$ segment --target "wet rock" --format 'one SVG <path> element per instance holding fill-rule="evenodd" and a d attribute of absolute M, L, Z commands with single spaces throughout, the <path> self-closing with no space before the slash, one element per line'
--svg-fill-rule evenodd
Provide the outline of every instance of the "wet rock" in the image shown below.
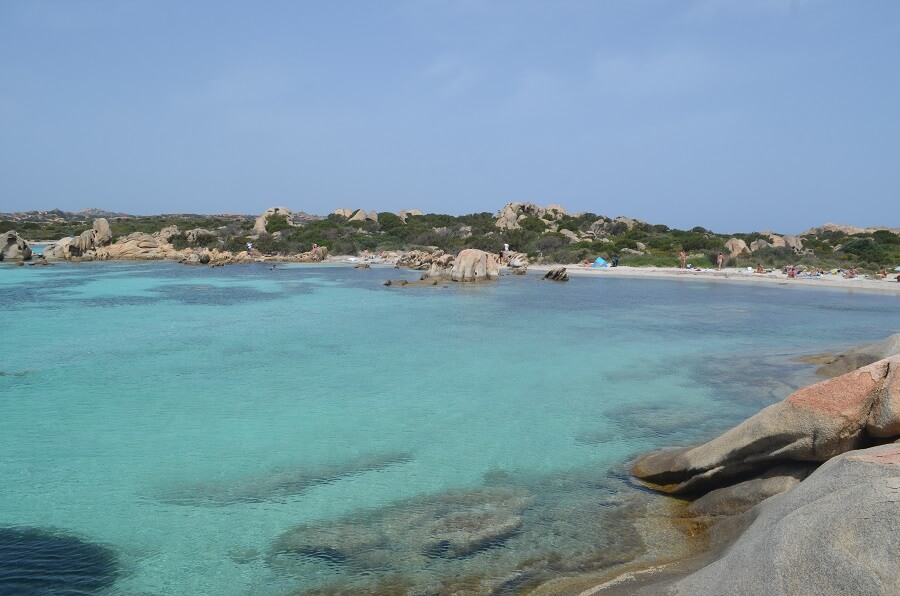
<path fill-rule="evenodd" d="M 559 282 L 567 282 L 569 278 L 566 267 L 562 267 L 560 268 L 552 269 L 546 273 L 543 277 L 543 279 L 548 280 Z"/>
<path fill-rule="evenodd" d="M 359 264 L 354 267 L 356 269 L 370 269 L 370 264 L 366 263 L 361 263 L 363 264 Z"/>
<path fill-rule="evenodd" d="M 13 527 L 0 529 L 0 593 L 21 595 L 72 594 L 90 594 L 109 589 L 116 581 L 119 567 L 116 554 L 106 547 L 86 541 L 74 536 L 41 529 Z"/>
<path fill-rule="evenodd" d="M 651 454 L 640 459 L 633 467 L 633 474 L 661 491 L 679 494 L 713 489 L 746 476 L 758 474 L 777 464 L 787 462 L 823 462 L 839 454 L 871 444 L 874 439 L 892 436 L 898 429 L 900 366 L 900 356 L 894 356 L 838 377 L 800 389 L 781 402 L 768 407 L 719 437 L 701 446 Z"/>

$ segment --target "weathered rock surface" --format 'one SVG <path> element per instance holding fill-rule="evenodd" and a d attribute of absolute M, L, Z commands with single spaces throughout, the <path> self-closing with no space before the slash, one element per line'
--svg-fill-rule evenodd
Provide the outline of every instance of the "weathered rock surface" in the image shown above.
<path fill-rule="evenodd" d="M 63 238 L 56 242 L 45 247 L 43 253 L 45 258 L 70 260 L 75 259 L 91 260 L 95 258 L 94 251 L 99 248 L 109 246 L 112 240 L 112 234 L 108 222 L 105 218 L 99 218 L 93 221 L 92 228 L 83 232 L 77 236 Z M 178 229 L 173 227 L 176 233 Z"/>
<path fill-rule="evenodd" d="M 23 261 L 30 260 L 32 256 L 32 250 L 26 241 L 13 229 L 0 236 L 0 261 Z"/>
<path fill-rule="evenodd" d="M 254 224 L 253 233 L 258 235 L 259 234 L 267 232 L 266 226 L 269 218 L 273 216 L 285 216 L 290 224 L 294 213 L 288 208 L 280 206 L 276 206 L 268 209 L 257 218 Z"/>
<path fill-rule="evenodd" d="M 749 254 L 750 250 L 745 241 L 737 238 L 731 238 L 726 242 L 725 247 L 729 252 L 729 256 L 734 257 Z"/>
<path fill-rule="evenodd" d="M 783 464 L 773 468 L 758 477 L 729 486 L 713 490 L 693 502 L 687 509 L 690 514 L 697 517 L 712 516 L 730 516 L 742 513 L 770 497 L 792 489 L 813 472 L 817 466 L 812 464 Z"/>
<path fill-rule="evenodd" d="M 831 377 L 838 376 L 885 358 L 900 354 L 900 332 L 883 340 L 867 345 L 852 349 L 836 357 L 817 370 L 818 374 Z"/>
<path fill-rule="evenodd" d="M 493 254 L 477 249 L 463 249 L 454 261 L 450 275 L 451 280 L 458 282 L 469 282 L 496 281 L 499 277 L 499 266 Z"/>
<path fill-rule="evenodd" d="M 753 523 L 717 560 L 696 572 L 667 586 L 650 586 L 639 593 L 652 594 L 737 594 L 777 596 L 869 594 L 874 595 L 900 595 L 900 444 L 890 444 L 842 454 L 825 463 L 802 482 L 790 490 L 766 500 L 747 513 Z"/>
<path fill-rule="evenodd" d="M 772 246 L 772 244 L 765 240 L 761 239 L 757 239 L 750 243 L 749 247 L 752 252 L 755 252 L 764 248 L 768 248 Z"/>
<path fill-rule="evenodd" d="M 560 282 L 565 282 L 569 280 L 569 276 L 565 267 L 560 268 L 552 269 L 544 275 L 543 279 L 548 280 Z"/>
<path fill-rule="evenodd" d="M 513 251 L 500 251 L 499 264 L 502 265 L 506 265 L 512 268 L 524 268 L 529 266 L 529 259 L 527 254 Z"/>
<path fill-rule="evenodd" d="M 760 473 L 777 464 L 787 462 L 823 462 L 842 453 L 865 446 L 878 439 L 894 436 L 900 423 L 900 356 L 893 356 L 841 376 L 800 389 L 781 402 L 768 407 L 719 437 L 698 447 L 653 453 L 642 458 L 633 466 L 633 474 L 659 490 L 677 494 L 709 490 L 750 475 Z"/>

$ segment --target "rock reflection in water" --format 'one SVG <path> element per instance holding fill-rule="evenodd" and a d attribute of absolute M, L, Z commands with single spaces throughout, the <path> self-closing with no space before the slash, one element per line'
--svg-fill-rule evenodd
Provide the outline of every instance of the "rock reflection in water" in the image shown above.
<path fill-rule="evenodd" d="M 167 491 L 160 496 L 159 500 L 168 504 L 208 507 L 221 507 L 242 503 L 283 502 L 287 499 L 301 494 L 314 486 L 333 483 L 345 479 L 406 463 L 412 460 L 412 454 L 402 452 L 370 454 L 359 458 L 336 463 L 311 465 L 303 468 L 274 472 L 266 476 L 246 479 L 227 483 L 199 483 Z"/>

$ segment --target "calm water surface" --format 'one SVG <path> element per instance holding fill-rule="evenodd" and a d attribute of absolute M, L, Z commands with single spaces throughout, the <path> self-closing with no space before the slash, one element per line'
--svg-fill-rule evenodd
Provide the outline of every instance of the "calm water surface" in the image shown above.
<path fill-rule="evenodd" d="M 40 593 L 41 581 L 22 554 L 23 537 L 36 532 L 57 551 L 52 570 L 40 569 L 38 576 L 77 571 L 89 579 L 84 591 L 119 594 L 238 594 L 398 590 L 432 594 L 449 587 L 514 593 L 550 577 L 604 568 L 640 555 L 642 546 L 625 521 L 634 488 L 627 483 L 626 461 L 650 448 L 703 441 L 813 379 L 810 367 L 791 362 L 792 357 L 878 340 L 900 328 L 900 298 L 893 296 L 685 281 L 576 278 L 565 284 L 544 283 L 536 275 L 503 277 L 498 284 L 386 289 L 381 281 L 419 273 L 317 266 L 192 268 L 166 263 L 90 263 L 49 267 L 1 267 L 0 359 L 0 584 Z"/>

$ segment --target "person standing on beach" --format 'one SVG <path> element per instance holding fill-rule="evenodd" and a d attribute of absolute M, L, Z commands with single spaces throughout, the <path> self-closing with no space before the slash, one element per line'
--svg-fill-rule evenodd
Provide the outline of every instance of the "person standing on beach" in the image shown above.
<path fill-rule="evenodd" d="M 680 264 L 680 268 L 685 269 L 686 267 L 686 260 L 687 256 L 685 251 L 681 250 L 679 254 Z"/>
<path fill-rule="evenodd" d="M 717 256 L 717 269 L 720 270 L 722 269 L 724 260 L 723 252 L 719 252 Z"/>

